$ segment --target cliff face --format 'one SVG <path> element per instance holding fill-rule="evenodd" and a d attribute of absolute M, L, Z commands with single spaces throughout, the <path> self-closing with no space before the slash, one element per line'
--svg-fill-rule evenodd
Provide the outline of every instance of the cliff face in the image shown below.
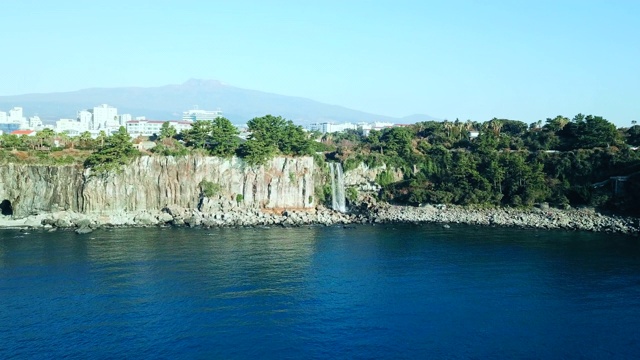
<path fill-rule="evenodd" d="M 17 164 L 0 165 L 0 201 L 13 209 L 3 207 L 2 211 L 5 216 L 12 212 L 14 216 L 19 217 L 51 211 L 64 210 L 71 210 L 78 211 L 82 206 L 82 193 L 83 185 L 82 168 L 77 166 L 44 166 Z"/>
<path fill-rule="evenodd" d="M 377 182 L 377 176 L 386 171 L 392 174 L 394 181 L 400 181 L 403 177 L 402 171 L 398 169 L 389 168 L 385 165 L 374 168 L 369 168 L 365 163 L 360 163 L 357 167 L 345 172 L 344 177 L 345 186 L 355 187 L 358 191 L 376 191 L 380 189 L 380 185 Z"/>
<path fill-rule="evenodd" d="M 31 214 L 61 210 L 69 210 L 83 213 L 152 210 L 158 210 L 173 206 L 203 210 L 215 206 L 223 208 L 227 206 L 274 209 L 278 208 L 303 209 L 314 207 L 313 198 L 313 157 L 291 158 L 275 158 L 264 166 L 252 167 L 237 158 L 227 159 L 194 156 L 186 157 L 160 157 L 144 156 L 136 159 L 119 173 L 114 173 L 107 176 L 92 176 L 80 166 L 47 166 L 15 164 L 0 165 L 0 201 L 6 200 L 10 202 L 14 217 L 23 217 Z M 203 198 L 200 184 L 203 180 L 214 184 L 218 190 L 213 198 Z"/>

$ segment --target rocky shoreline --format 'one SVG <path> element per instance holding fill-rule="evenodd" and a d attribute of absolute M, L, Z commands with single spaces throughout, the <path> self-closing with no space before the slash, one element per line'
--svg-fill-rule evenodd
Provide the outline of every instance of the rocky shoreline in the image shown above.
<path fill-rule="evenodd" d="M 340 225 L 378 223 L 439 223 L 446 227 L 450 224 L 463 224 L 481 226 L 491 226 L 514 227 L 528 229 L 557 229 L 614 233 L 640 235 L 640 218 L 603 215 L 590 209 L 559 210 L 545 206 L 531 209 L 492 208 L 484 209 L 467 208 L 458 206 L 430 205 L 418 207 L 396 206 L 383 203 L 378 205 L 365 204 L 359 209 L 351 213 L 341 213 L 322 207 L 310 210 L 292 210 L 236 209 L 232 211 L 217 211 L 204 213 L 197 210 L 174 207 L 166 208 L 160 211 L 117 212 L 84 214 L 68 211 L 62 211 L 30 216 L 20 219 L 10 219 L 6 217 L 0 217 L 0 228 L 16 228 L 71 229 L 80 234 L 91 232 L 96 229 L 106 227 L 129 227 L 176 226 L 212 228 L 217 227 L 274 226 L 292 227 L 307 225 Z"/>

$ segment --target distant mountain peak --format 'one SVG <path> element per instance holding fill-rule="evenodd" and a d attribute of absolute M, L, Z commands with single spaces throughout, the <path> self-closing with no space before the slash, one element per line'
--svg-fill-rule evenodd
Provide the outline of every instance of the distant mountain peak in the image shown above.
<path fill-rule="evenodd" d="M 185 82 L 181 85 L 182 87 L 199 88 L 215 88 L 224 86 L 228 85 L 218 80 L 206 79 L 201 79 L 191 78 Z"/>
<path fill-rule="evenodd" d="M 95 88 L 63 93 L 31 94 L 8 96 L 0 96 L 0 109 L 6 109 L 16 106 L 23 106 L 26 117 L 37 113 L 45 121 L 52 122 L 61 118 L 67 118 L 75 116 L 78 110 L 92 107 L 98 104 L 108 104 L 117 108 L 119 113 L 131 114 L 158 120 L 170 120 L 180 116 L 181 112 L 193 108 L 195 103 L 202 109 L 220 109 L 226 118 L 238 123 L 267 114 L 278 115 L 302 125 L 307 125 L 320 122 L 371 122 L 378 121 L 400 123 L 407 123 L 421 121 L 431 118 L 427 115 L 414 115 L 400 119 L 394 117 L 378 115 L 346 108 L 341 106 L 325 104 L 307 98 L 287 96 L 235 87 L 216 80 L 192 78 L 183 83 L 152 87 Z"/>

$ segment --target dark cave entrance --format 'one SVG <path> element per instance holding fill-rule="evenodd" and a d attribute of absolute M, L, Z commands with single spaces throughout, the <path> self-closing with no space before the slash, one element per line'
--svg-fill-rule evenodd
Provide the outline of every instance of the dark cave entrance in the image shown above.
<path fill-rule="evenodd" d="M 7 216 L 12 216 L 13 214 L 13 210 L 11 202 L 9 200 L 5 199 L 0 204 L 0 210 L 2 215 Z"/>

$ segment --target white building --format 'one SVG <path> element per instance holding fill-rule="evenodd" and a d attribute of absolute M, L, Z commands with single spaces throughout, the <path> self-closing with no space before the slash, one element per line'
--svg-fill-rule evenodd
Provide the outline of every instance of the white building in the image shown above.
<path fill-rule="evenodd" d="M 26 118 L 24 117 L 23 112 L 23 108 L 21 107 L 15 107 L 8 111 L 10 112 L 9 113 L 7 119 L 7 123 L 19 124 L 20 129 L 27 129 L 28 127 L 28 123 Z"/>
<path fill-rule="evenodd" d="M 182 120 L 187 121 L 208 120 L 210 121 L 214 120 L 219 117 L 222 117 L 222 112 L 220 109 L 212 111 L 196 109 L 192 109 L 184 112 Z"/>
<path fill-rule="evenodd" d="M 343 132 L 348 129 L 358 130 L 358 125 L 350 123 L 346 123 L 338 124 L 330 122 L 319 123 L 311 124 L 309 128 L 310 131 L 319 131 L 323 133 Z"/>
<path fill-rule="evenodd" d="M 6 123 L 8 121 L 7 114 L 6 112 L 0 112 L 0 123 Z"/>
<path fill-rule="evenodd" d="M 23 108 L 21 107 L 15 107 L 8 111 L 10 112 L 9 113 L 8 118 L 8 122 L 19 122 L 23 121 L 24 118 L 23 113 Z"/>
<path fill-rule="evenodd" d="M 92 120 L 93 116 L 91 112 L 87 110 L 80 110 L 82 111 L 78 111 L 77 118 L 77 120 L 80 122 L 80 126 L 85 129 L 91 129 L 92 127 Z"/>
<path fill-rule="evenodd" d="M 159 135 L 161 130 L 162 125 L 167 121 L 157 120 L 131 120 L 126 123 L 126 129 L 129 134 L 133 137 L 142 136 L 148 136 Z M 175 128 L 177 133 L 181 133 L 183 131 L 191 128 L 192 123 L 189 121 L 169 121 L 167 122 Z"/>
<path fill-rule="evenodd" d="M 88 128 L 84 126 L 83 122 L 73 119 L 59 119 L 56 123 L 55 132 L 60 133 L 66 132 L 70 135 L 73 135 L 77 133 L 81 133 L 88 130 Z"/>
<path fill-rule="evenodd" d="M 132 115 L 130 114 L 123 114 L 119 115 L 119 126 L 126 126 L 127 122 L 132 120 Z"/>
<path fill-rule="evenodd" d="M 91 111 L 93 115 L 93 119 L 92 129 L 96 130 L 100 129 L 105 130 L 112 128 L 118 129 L 119 125 L 117 111 L 115 107 L 110 106 L 106 104 L 101 105 L 93 108 Z"/>
<path fill-rule="evenodd" d="M 359 129 L 364 136 L 368 136 L 371 130 L 382 131 L 383 129 L 390 128 L 391 128 L 397 125 L 396 124 L 387 122 L 375 122 L 371 123 L 365 123 L 359 124 Z"/>
<path fill-rule="evenodd" d="M 28 125 L 30 129 L 36 130 L 40 130 L 44 128 L 44 126 L 42 120 L 37 115 L 29 118 L 29 122 Z"/>
<path fill-rule="evenodd" d="M 319 131 L 323 133 L 343 132 L 350 129 L 360 131 L 363 135 L 367 136 L 371 130 L 377 130 L 379 131 L 384 129 L 393 127 L 398 125 L 392 123 L 384 122 L 380 122 L 366 123 L 362 122 L 357 124 L 349 123 L 342 123 L 338 124 L 329 122 L 322 123 L 315 123 L 310 125 L 309 128 L 310 131 Z"/>

